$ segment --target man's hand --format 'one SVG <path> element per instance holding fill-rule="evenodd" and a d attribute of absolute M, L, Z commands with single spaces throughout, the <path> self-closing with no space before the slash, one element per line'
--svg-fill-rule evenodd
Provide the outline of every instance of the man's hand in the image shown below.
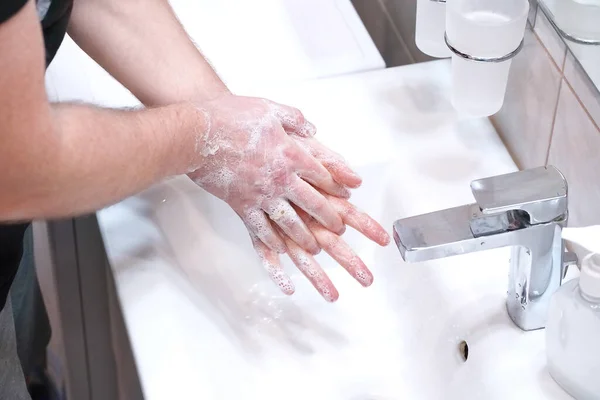
<path fill-rule="evenodd" d="M 340 236 L 326 229 L 320 224 L 302 211 L 297 211 L 315 237 L 319 245 L 354 278 L 364 287 L 370 286 L 373 281 L 373 275 L 361 259 Z M 337 290 L 327 275 L 312 255 L 308 253 L 284 235 L 289 257 L 326 301 L 333 302 L 337 300 L 339 295 Z M 374 242 L 382 246 L 389 245 L 390 237 L 378 223 L 365 213 L 359 211 L 351 204 L 347 200 L 325 195 L 342 218 L 343 222 L 352 227 Z M 295 292 L 295 287 L 291 279 L 282 268 L 278 254 L 266 246 L 256 236 L 252 236 L 252 243 L 265 269 L 271 278 L 285 294 L 290 295 Z"/>
<path fill-rule="evenodd" d="M 325 228 L 313 218 L 308 215 L 301 210 L 297 210 L 299 215 L 313 234 L 319 245 L 341 266 L 364 287 L 370 286 L 373 281 L 373 275 L 365 264 L 341 237 Z M 352 170 L 343 157 L 322 144 L 312 136 L 300 136 L 290 131 L 289 134 L 310 154 L 320 161 L 331 174 L 334 180 L 347 187 L 354 188 L 359 187 L 362 181 L 358 174 Z M 345 225 L 351 226 L 367 238 L 381 246 L 388 246 L 390 239 L 388 233 L 373 219 L 367 214 L 360 211 L 345 198 L 338 197 L 322 193 L 341 217 Z M 289 257 L 315 288 L 326 300 L 331 302 L 336 301 L 339 295 L 334 285 L 315 259 L 303 249 L 284 236 Z M 278 254 L 267 248 L 255 238 L 251 238 L 253 245 L 264 267 L 273 281 L 278 285 L 283 292 L 289 295 L 294 293 L 294 284 L 281 267 Z"/>
<path fill-rule="evenodd" d="M 362 180 L 347 164 L 342 157 L 324 146 L 313 137 L 315 129 L 298 110 L 262 99 L 226 95 L 199 106 L 205 117 L 206 130 L 198 135 L 196 149 L 201 156 L 199 169 L 187 175 L 197 184 L 228 203 L 240 216 L 248 228 L 254 247 L 270 277 L 287 294 L 294 293 L 294 285 L 279 263 L 279 254 L 287 253 L 294 263 L 326 300 L 335 301 L 339 294 L 313 256 L 323 249 L 364 286 L 369 286 L 373 280 L 372 274 L 361 260 L 340 236 L 348 225 L 356 229 L 368 238 L 383 246 L 389 243 L 390 237 L 381 226 L 366 214 L 359 211 L 347 201 L 350 195 L 346 187 L 358 187 Z"/>
<path fill-rule="evenodd" d="M 286 131 L 293 132 L 300 137 L 310 134 L 313 129 L 298 110 L 262 99 L 226 95 L 198 106 L 205 119 L 205 131 L 198 133 L 196 144 L 199 163 L 189 175 L 192 180 L 209 192 L 227 202 L 240 216 L 252 234 L 257 237 L 272 250 L 283 253 L 287 250 L 283 240 L 272 226 L 270 220 L 289 237 L 307 251 L 316 254 L 321 249 L 311 232 L 295 210 L 294 205 L 305 212 L 332 232 L 342 233 L 345 228 L 341 218 L 326 198 L 315 187 L 340 198 L 349 198 L 349 191 L 334 181 L 328 170 L 293 139 Z"/>

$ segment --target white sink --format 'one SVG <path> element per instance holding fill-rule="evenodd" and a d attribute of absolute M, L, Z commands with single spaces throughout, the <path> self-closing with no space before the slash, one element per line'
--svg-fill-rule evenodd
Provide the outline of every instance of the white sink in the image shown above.
<path fill-rule="evenodd" d="M 340 291 L 340 299 L 332 305 L 325 302 L 299 273 L 293 275 L 297 288 L 295 296 L 284 297 L 265 275 L 255 257 L 244 227 L 231 210 L 184 178 L 174 178 L 100 213 L 100 221 L 144 392 L 148 400 L 196 398 L 209 399 L 320 399 L 327 400 L 569 398 L 550 378 L 545 368 L 544 331 L 523 333 L 510 320 L 505 310 L 509 252 L 500 250 L 417 264 L 404 263 L 394 245 L 381 249 L 349 229 L 345 237 L 376 275 L 374 284 L 365 290 L 324 254 L 317 256 Z M 366 182 L 355 194 L 352 201 L 390 229 L 394 219 L 472 202 L 469 184 L 473 179 L 514 171 L 514 164 L 487 120 L 462 120 L 454 114 L 446 99 L 448 72 L 446 61 L 262 91 L 264 96 L 301 107 L 318 126 L 322 139 L 344 153 Z M 294 272 L 293 265 L 286 259 L 287 271 Z"/>

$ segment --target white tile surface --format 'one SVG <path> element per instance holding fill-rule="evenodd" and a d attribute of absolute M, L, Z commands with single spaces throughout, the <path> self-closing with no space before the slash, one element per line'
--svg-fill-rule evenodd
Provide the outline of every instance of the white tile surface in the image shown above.
<path fill-rule="evenodd" d="M 550 149 L 549 164 L 554 165 L 566 176 L 569 186 L 569 200 L 570 226 L 581 226 L 600 223 L 600 132 L 585 112 L 575 95 L 567 85 L 562 85 L 556 117 L 555 129 Z"/>
<path fill-rule="evenodd" d="M 545 12 L 537 12 L 536 21 L 534 30 L 558 67 L 560 69 L 562 69 L 566 54 L 566 45 L 560 36 L 556 31 L 544 13 Z"/>
<path fill-rule="evenodd" d="M 539 41 L 529 28 L 525 34 L 525 45 L 523 50 L 514 60 L 511 68 L 504 105 L 500 112 L 492 117 L 493 122 L 520 168 L 530 168 L 545 165 L 552 130 L 552 126 L 561 79 L 560 71 L 556 67 Z"/>

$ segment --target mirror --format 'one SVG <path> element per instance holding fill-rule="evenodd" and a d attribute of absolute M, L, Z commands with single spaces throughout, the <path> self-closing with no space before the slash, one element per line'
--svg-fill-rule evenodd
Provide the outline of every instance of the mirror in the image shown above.
<path fill-rule="evenodd" d="M 557 31 L 561 36 L 572 53 L 586 72 L 599 91 L 600 89 L 600 0 L 539 0 L 539 11 L 543 11 Z"/>

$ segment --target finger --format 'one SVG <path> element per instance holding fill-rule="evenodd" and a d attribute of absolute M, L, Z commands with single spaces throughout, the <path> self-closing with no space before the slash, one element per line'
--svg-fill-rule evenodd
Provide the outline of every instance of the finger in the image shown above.
<path fill-rule="evenodd" d="M 249 231 L 255 235 L 267 246 L 274 251 L 281 254 L 285 253 L 287 249 L 282 239 L 272 226 L 270 221 L 262 210 L 258 209 L 253 209 L 248 211 L 244 215 L 240 215 Z"/>
<path fill-rule="evenodd" d="M 254 249 L 259 257 L 263 266 L 271 279 L 286 295 L 292 295 L 295 291 L 295 287 L 292 280 L 285 272 L 281 266 L 279 258 L 279 254 L 275 252 L 268 247 L 254 234 L 250 233 Z"/>
<path fill-rule="evenodd" d="M 288 247 L 288 254 L 298 269 L 299 269 L 326 301 L 333 302 L 339 298 L 339 293 L 327 275 L 313 257 L 305 251 L 289 238 L 285 237 L 285 242 Z"/>
<path fill-rule="evenodd" d="M 357 208 L 348 201 L 324 194 L 325 197 L 342 218 L 343 222 L 357 230 L 371 240 L 382 246 L 387 246 L 390 242 L 390 236 L 381 225 L 367 214 L 358 210 Z"/>
<path fill-rule="evenodd" d="M 349 198 L 350 194 L 349 190 L 335 181 L 330 173 L 316 158 L 311 155 L 295 141 L 291 140 L 291 145 L 285 149 L 285 155 L 286 159 L 290 160 L 297 166 L 295 170 L 298 176 L 327 193 L 331 194 L 338 197 Z"/>
<path fill-rule="evenodd" d="M 335 233 L 342 234 L 345 230 L 345 226 L 340 215 L 323 195 L 309 184 L 298 177 L 295 182 L 288 186 L 286 191 L 287 198 L 314 218 L 325 227 Z"/>
<path fill-rule="evenodd" d="M 373 276 L 371 272 L 360 258 L 344 240 L 339 236 L 329 231 L 301 210 L 297 212 L 313 233 L 319 244 L 322 248 L 356 280 L 364 287 L 370 286 L 373 282 Z"/>
<path fill-rule="evenodd" d="M 303 149 L 298 147 L 297 159 L 304 167 L 297 171 L 297 175 L 311 184 L 329 194 L 342 198 L 349 199 L 351 195 L 350 191 L 346 187 L 335 181 L 332 175 L 325 167 L 325 166 Z"/>
<path fill-rule="evenodd" d="M 273 222 L 277 224 L 285 234 L 297 243 L 304 249 L 312 254 L 318 254 L 321 250 L 316 240 L 311 232 L 298 215 L 292 206 L 285 199 L 275 199 L 265 204 L 263 208 Z"/>
<path fill-rule="evenodd" d="M 288 133 L 292 133 L 301 137 L 313 137 L 316 133 L 316 129 L 314 125 L 306 120 L 301 111 L 296 108 L 273 102 L 270 102 L 270 106 L 273 113 L 280 122 L 283 127 Z"/>
<path fill-rule="evenodd" d="M 362 180 L 358 174 L 349 166 L 342 156 L 331 150 L 316 139 L 311 137 L 306 138 L 302 137 L 292 136 L 305 150 L 319 161 L 330 173 L 335 181 L 345 186 L 352 188 L 360 187 Z"/>

